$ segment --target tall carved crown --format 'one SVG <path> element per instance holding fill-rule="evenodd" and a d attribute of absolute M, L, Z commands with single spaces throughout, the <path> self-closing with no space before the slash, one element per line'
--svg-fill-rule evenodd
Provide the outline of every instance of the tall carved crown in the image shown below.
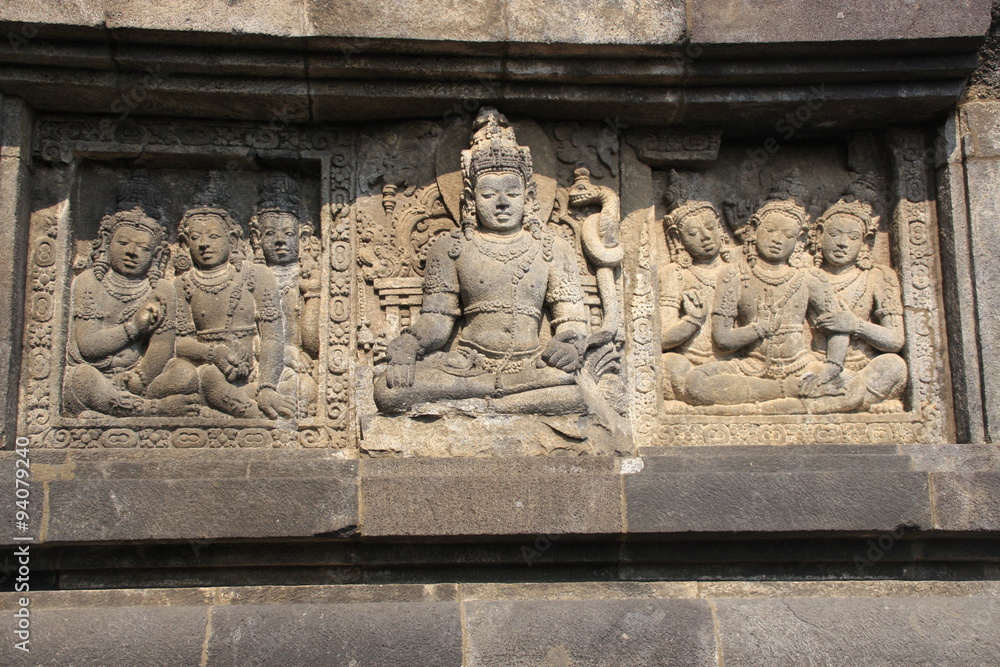
<path fill-rule="evenodd" d="M 275 172 L 266 177 L 260 187 L 256 209 L 257 216 L 267 212 L 276 212 L 289 213 L 299 217 L 301 212 L 300 189 L 298 183 L 287 175 L 281 172 Z"/>
<path fill-rule="evenodd" d="M 242 230 L 233 218 L 229 210 L 231 195 L 229 181 L 224 173 L 216 171 L 210 171 L 203 179 L 199 189 L 192 198 L 192 203 L 185 212 L 180 224 L 182 234 L 189 219 L 196 215 L 216 215 L 225 223 L 230 233 L 234 233 L 242 237 Z"/>
<path fill-rule="evenodd" d="M 120 226 L 131 226 L 148 232 L 154 238 L 154 243 L 158 245 L 165 239 L 164 214 L 162 207 L 162 197 L 159 189 L 145 170 L 137 170 L 125 181 L 120 184 L 116 194 L 116 204 L 101 221 L 100 229 L 110 235 Z"/>
<path fill-rule="evenodd" d="M 768 212 L 779 211 L 795 217 L 804 231 L 809 226 L 810 217 L 805 203 L 808 196 L 808 191 L 802 183 L 799 170 L 795 168 L 776 183 L 771 189 L 764 204 L 750 219 L 749 223 L 755 228 Z"/>
<path fill-rule="evenodd" d="M 532 161 L 529 147 L 518 145 L 514 131 L 506 117 L 491 107 L 483 107 L 476 120 L 470 149 L 462 151 L 462 167 L 464 176 L 474 183 L 478 176 L 485 173 L 511 172 L 521 174 L 526 184 L 532 179 Z"/>
<path fill-rule="evenodd" d="M 817 228 L 822 228 L 831 217 L 838 214 L 850 215 L 858 219 L 864 228 L 866 236 L 872 236 L 877 232 L 880 220 L 878 213 L 882 203 L 877 174 L 869 173 L 857 177 L 847 185 L 838 200 L 829 206 L 816 222 Z"/>
<path fill-rule="evenodd" d="M 710 201 L 694 199 L 691 184 L 680 175 L 677 171 L 672 169 L 668 175 L 668 185 L 664 194 L 664 201 L 667 211 L 667 215 L 664 220 L 664 225 L 667 230 L 675 229 L 685 217 L 702 210 L 709 210 L 719 217 L 719 212 L 716 206 Z"/>

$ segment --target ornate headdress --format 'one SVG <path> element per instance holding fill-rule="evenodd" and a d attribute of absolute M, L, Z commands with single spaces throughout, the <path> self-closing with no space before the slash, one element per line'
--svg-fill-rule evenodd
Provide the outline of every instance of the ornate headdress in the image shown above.
<path fill-rule="evenodd" d="M 470 149 L 462 151 L 463 193 L 461 207 L 461 226 L 466 238 L 471 237 L 477 223 L 474 193 L 475 183 L 481 175 L 491 173 L 515 173 L 521 176 L 525 184 L 525 207 L 523 224 L 536 239 L 543 240 L 544 235 L 538 215 L 539 205 L 535 197 L 536 186 L 533 176 L 532 160 L 529 147 L 518 145 L 514 130 L 507 118 L 492 107 L 483 107 L 476 118 Z M 552 252 L 547 244 L 544 254 L 548 260 Z"/>
<path fill-rule="evenodd" d="M 260 218 L 266 213 L 284 213 L 293 215 L 299 222 L 299 238 L 306 242 L 305 250 L 312 250 L 310 243 L 313 235 L 312 222 L 305 217 L 305 211 L 301 205 L 300 188 L 297 182 L 286 174 L 281 172 L 274 172 L 266 177 L 260 186 L 255 213 L 249 221 L 250 240 L 254 250 L 255 261 L 263 264 L 264 260 L 260 244 L 263 231 L 260 225 Z"/>
<path fill-rule="evenodd" d="M 748 233 L 744 233 L 744 251 L 748 261 L 752 263 L 756 258 L 756 231 L 761 221 L 771 212 L 779 212 L 797 219 L 801 235 L 810 230 L 810 215 L 805 204 L 808 192 L 801 182 L 799 169 L 795 168 L 775 184 L 769 193 L 766 201 L 748 220 Z M 798 243 L 789 263 L 793 266 L 801 267 L 806 264 L 804 239 Z"/>
<path fill-rule="evenodd" d="M 470 149 L 462 151 L 462 162 L 463 174 L 473 185 L 480 174 L 489 173 L 514 172 L 522 176 L 527 185 L 532 179 L 532 161 L 529 148 L 517 144 L 515 133 L 508 120 L 493 107 L 484 107 L 480 112 L 474 124 L 475 130 L 473 135 Z"/>
<path fill-rule="evenodd" d="M 876 212 L 881 204 L 877 177 L 874 173 L 858 176 L 846 186 L 842 194 L 837 201 L 830 205 L 826 210 L 816 221 L 815 226 L 821 230 L 833 215 L 847 215 L 857 218 L 861 223 L 866 237 L 872 237 L 878 229 L 880 217 Z"/>
<path fill-rule="evenodd" d="M 775 184 L 769 193 L 766 201 L 748 221 L 755 230 L 763 218 L 769 213 L 777 211 L 793 216 L 798 222 L 803 232 L 809 228 L 810 216 L 805 204 L 808 193 L 800 180 L 800 171 L 796 168 Z"/>
<path fill-rule="evenodd" d="M 301 219 L 301 212 L 300 189 L 297 182 L 284 173 L 280 172 L 275 172 L 266 177 L 260 187 L 256 209 L 256 216 L 269 212 L 289 213 Z"/>
<path fill-rule="evenodd" d="M 159 248 L 161 255 L 158 261 L 150 268 L 149 277 L 153 284 L 162 275 L 164 262 L 168 253 L 167 238 L 160 192 L 145 170 L 138 170 L 119 186 L 116 195 L 116 203 L 101 220 L 98 231 L 98 238 L 94 241 L 91 256 L 97 278 L 102 280 L 108 268 L 107 249 L 113 235 L 120 227 L 127 226 L 149 233 L 152 239 L 153 245 Z"/>
<path fill-rule="evenodd" d="M 188 235 L 188 228 L 191 218 L 200 215 L 212 215 L 217 217 L 223 222 L 228 235 L 237 237 L 237 245 L 232 249 L 230 261 L 239 266 L 243 249 L 239 247 L 243 237 L 243 230 L 233 217 L 228 209 L 231 196 L 228 179 L 224 173 L 217 171 L 210 171 L 203 179 L 199 190 L 192 199 L 192 204 L 184 213 L 178 225 L 178 240 L 187 241 Z"/>
<path fill-rule="evenodd" d="M 877 212 L 882 204 L 879 186 L 879 178 L 875 173 L 870 172 L 864 175 L 856 175 L 855 179 L 848 183 L 838 200 L 829 206 L 819 218 L 815 221 L 810 240 L 811 250 L 814 254 L 816 265 L 822 265 L 823 257 L 820 249 L 823 230 L 830 219 L 837 215 L 845 215 L 855 218 L 860 222 L 865 241 L 858 259 L 858 266 L 864 270 L 870 269 L 872 265 L 871 254 L 871 247 L 881 219 Z"/>
<path fill-rule="evenodd" d="M 686 268 L 693 262 L 680 240 L 681 224 L 685 218 L 704 210 L 711 211 L 720 222 L 721 233 L 721 215 L 717 207 L 711 201 L 691 199 L 691 186 L 682 176 L 672 169 L 668 175 L 668 184 L 664 196 L 667 213 L 663 221 L 669 251 L 673 260 Z"/>

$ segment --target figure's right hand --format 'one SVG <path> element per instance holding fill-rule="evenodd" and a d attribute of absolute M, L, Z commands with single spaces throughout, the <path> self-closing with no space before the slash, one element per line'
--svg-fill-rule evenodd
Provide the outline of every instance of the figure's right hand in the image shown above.
<path fill-rule="evenodd" d="M 416 361 L 420 348 L 419 342 L 416 337 L 408 333 L 404 333 L 391 341 L 386 350 L 386 356 L 388 363 L 386 374 L 386 384 L 390 388 L 413 386 Z"/>
<path fill-rule="evenodd" d="M 682 305 L 684 314 L 699 320 L 704 320 L 706 316 L 706 308 L 696 290 L 692 289 L 684 292 L 682 296 Z"/>
<path fill-rule="evenodd" d="M 153 333 L 161 324 L 165 314 L 165 305 L 159 295 L 154 295 L 134 313 L 131 319 L 136 332 L 141 336 L 147 336 Z"/>

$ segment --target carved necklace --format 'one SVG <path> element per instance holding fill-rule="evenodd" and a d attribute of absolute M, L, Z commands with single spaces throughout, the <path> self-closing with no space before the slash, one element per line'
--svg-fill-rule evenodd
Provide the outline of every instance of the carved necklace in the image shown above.
<path fill-rule="evenodd" d="M 839 281 L 835 280 L 834 276 L 830 276 L 830 283 L 836 295 L 841 297 L 843 301 L 847 303 L 851 312 L 855 311 L 866 291 L 867 286 L 866 281 L 862 280 L 865 275 L 865 271 L 856 270 L 853 276 Z M 841 296 L 846 293 L 849 297 Z M 859 281 L 861 285 L 859 290 L 858 287 Z"/>
<path fill-rule="evenodd" d="M 519 257 L 532 247 L 531 236 L 522 231 L 513 238 L 500 240 L 486 237 L 479 233 L 473 234 L 473 241 L 479 252 L 501 263 L 507 263 Z"/>
<path fill-rule="evenodd" d="M 696 265 L 693 264 L 689 267 L 692 274 L 703 286 L 715 288 L 717 281 L 715 273 L 718 257 L 709 265 L 710 268 L 704 274 L 712 273 L 710 278 L 703 274 L 702 270 L 696 269 Z"/>
<path fill-rule="evenodd" d="M 773 286 L 779 286 L 789 281 L 796 273 L 792 267 L 786 267 L 785 272 L 777 276 L 768 275 L 760 271 L 757 267 L 757 262 L 751 263 L 751 273 L 763 283 Z"/>
<path fill-rule="evenodd" d="M 294 263 L 282 265 L 277 265 L 269 267 L 275 277 L 279 290 L 280 295 L 283 297 L 293 289 L 296 285 L 296 279 L 299 274 L 299 264 L 295 261 Z"/>
<path fill-rule="evenodd" d="M 203 271 L 194 267 L 191 271 L 190 276 L 192 284 L 200 290 L 210 294 L 216 295 L 223 291 L 230 283 L 235 273 L 235 268 L 228 261 L 225 265 L 208 271 Z"/>
<path fill-rule="evenodd" d="M 108 270 L 102 282 L 105 289 L 112 297 L 122 303 L 129 303 L 144 296 L 150 292 L 152 288 L 146 278 L 133 279 L 123 276 L 112 270 Z"/>

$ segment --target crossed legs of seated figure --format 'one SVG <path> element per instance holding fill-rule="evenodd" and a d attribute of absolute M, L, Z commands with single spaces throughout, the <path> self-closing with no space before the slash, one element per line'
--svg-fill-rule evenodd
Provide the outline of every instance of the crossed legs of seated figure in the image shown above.
<path fill-rule="evenodd" d="M 413 383 L 409 386 L 389 388 L 383 375 L 375 384 L 375 399 L 381 410 L 389 412 L 404 412 L 421 403 L 471 399 L 485 399 L 490 407 L 498 412 L 510 414 L 532 413 L 549 414 L 564 414 L 586 410 L 582 393 L 577 386 L 573 375 L 552 367 L 525 369 L 517 373 L 499 375 L 487 373 L 463 377 L 451 374 L 428 364 L 420 363 L 415 366 Z"/>
<path fill-rule="evenodd" d="M 197 414 L 199 401 L 193 392 L 177 392 L 169 394 L 155 394 L 148 390 L 145 396 L 140 396 L 119 385 L 112 379 L 92 366 L 84 364 L 77 366 L 70 370 L 67 376 L 65 399 L 72 413 L 87 410 L 120 417 L 151 416 L 188 416 Z"/>
<path fill-rule="evenodd" d="M 686 376 L 685 395 L 695 404 L 733 406 L 735 412 L 743 413 L 747 404 L 753 404 L 756 414 L 823 414 L 860 411 L 895 412 L 902 410 L 901 395 L 906 384 L 907 370 L 905 362 L 898 355 L 884 354 L 876 357 L 859 372 L 843 371 L 837 380 L 821 387 L 817 393 L 809 396 L 803 389 L 804 378 L 821 371 L 824 363 L 817 361 L 809 364 L 802 373 L 779 379 L 749 376 L 732 372 L 732 362 L 716 362 L 694 369 Z"/>
<path fill-rule="evenodd" d="M 215 365 L 207 364 L 198 367 L 184 359 L 176 358 L 167 363 L 163 373 L 150 385 L 149 392 L 151 397 L 167 396 L 179 394 L 199 394 L 210 407 L 235 417 L 248 418 L 257 418 L 263 416 L 252 396 L 256 393 L 253 385 L 238 386 L 231 384 Z"/>

